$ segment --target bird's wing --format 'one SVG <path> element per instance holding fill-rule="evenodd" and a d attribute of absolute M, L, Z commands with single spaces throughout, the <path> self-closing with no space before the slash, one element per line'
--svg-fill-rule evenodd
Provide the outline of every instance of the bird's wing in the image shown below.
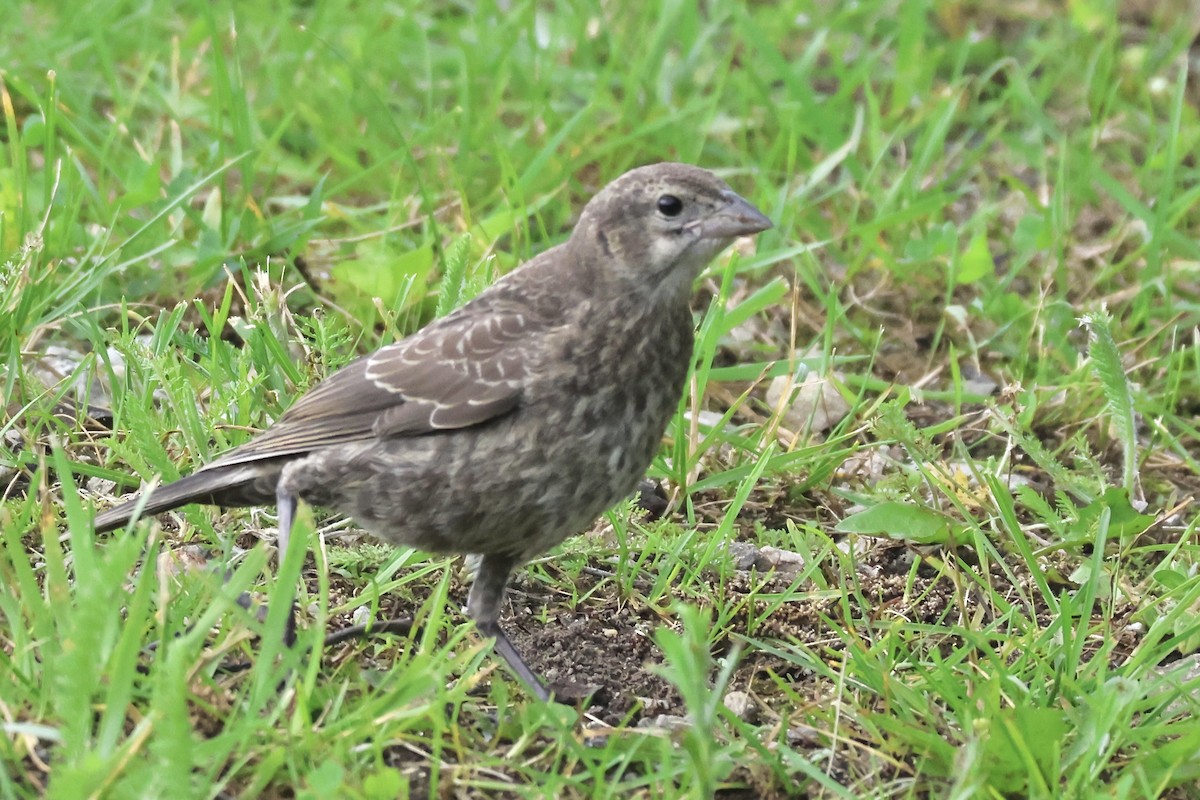
<path fill-rule="evenodd" d="M 207 465 L 205 469 L 308 452 L 314 449 L 367 439 L 424 434 L 480 424 L 509 412 L 517 405 L 530 366 L 528 342 L 553 324 L 524 307 L 500 307 L 493 303 L 467 306 L 402 341 L 386 347 L 339 370 L 302 397 L 260 436 Z"/>

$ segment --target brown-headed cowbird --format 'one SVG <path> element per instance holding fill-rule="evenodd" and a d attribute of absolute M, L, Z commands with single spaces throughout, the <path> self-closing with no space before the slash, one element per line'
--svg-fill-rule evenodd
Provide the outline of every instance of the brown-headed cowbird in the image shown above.
<path fill-rule="evenodd" d="M 433 552 L 472 554 L 481 557 L 466 609 L 484 635 L 495 637 L 497 650 L 540 698 L 549 694 L 497 623 L 506 583 L 515 567 L 589 525 L 604 510 L 631 493 L 649 465 L 679 400 L 692 356 L 693 321 L 689 306 L 693 282 L 704 267 L 737 237 L 765 231 L 772 222 L 710 172 L 685 164 L 663 163 L 630 170 L 599 192 L 585 207 L 570 238 L 507 275 L 465 305 L 410 336 L 338 370 L 297 401 L 264 433 L 184 478 L 154 490 L 140 511 L 149 515 L 194 502 L 232 506 L 278 504 L 280 555 L 285 551 L 298 500 L 338 510 L 386 540 Z M 139 501 L 129 501 L 97 516 L 96 530 L 113 530 L 129 522 Z"/>

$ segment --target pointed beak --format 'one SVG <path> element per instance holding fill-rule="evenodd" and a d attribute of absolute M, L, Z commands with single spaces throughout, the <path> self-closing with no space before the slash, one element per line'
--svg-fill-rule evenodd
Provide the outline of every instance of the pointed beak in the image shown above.
<path fill-rule="evenodd" d="M 701 222 L 701 238 L 728 239 L 755 234 L 773 227 L 773 223 L 760 211 L 745 199 L 732 192 L 726 192 L 729 203 Z"/>

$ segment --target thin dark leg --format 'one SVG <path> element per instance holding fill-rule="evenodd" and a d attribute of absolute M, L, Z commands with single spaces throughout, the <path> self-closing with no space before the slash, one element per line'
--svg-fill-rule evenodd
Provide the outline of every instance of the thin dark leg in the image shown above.
<path fill-rule="evenodd" d="M 292 527 L 298 505 L 297 496 L 284 488 L 282 479 L 277 488 L 278 534 L 277 544 L 279 569 L 282 569 L 288 549 Z M 292 593 L 295 587 L 291 587 L 287 596 L 289 600 L 289 612 L 285 623 L 284 642 L 287 647 L 293 646 L 296 639 L 296 608 Z"/>
<path fill-rule="evenodd" d="M 329 648 L 350 640 L 383 634 L 412 635 L 414 622 L 411 618 L 395 618 L 392 619 L 350 626 L 328 634 L 324 641 L 324 647 Z"/>
<path fill-rule="evenodd" d="M 508 579 L 516 563 L 516 559 L 497 555 L 484 555 L 481 560 L 478 572 L 469 594 L 467 611 L 483 635 L 495 638 L 495 650 L 507 662 L 509 666 L 540 700 L 547 701 L 551 699 L 551 694 L 534 671 L 527 665 L 498 622 L 500 609 Z"/>

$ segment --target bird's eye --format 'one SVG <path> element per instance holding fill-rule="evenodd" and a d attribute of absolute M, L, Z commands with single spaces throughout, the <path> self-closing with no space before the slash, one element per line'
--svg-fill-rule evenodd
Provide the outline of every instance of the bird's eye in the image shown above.
<path fill-rule="evenodd" d="M 657 207 L 660 213 L 668 217 L 674 217 L 681 213 L 683 209 L 683 203 L 677 196 L 666 194 L 659 197 L 657 201 Z"/>

